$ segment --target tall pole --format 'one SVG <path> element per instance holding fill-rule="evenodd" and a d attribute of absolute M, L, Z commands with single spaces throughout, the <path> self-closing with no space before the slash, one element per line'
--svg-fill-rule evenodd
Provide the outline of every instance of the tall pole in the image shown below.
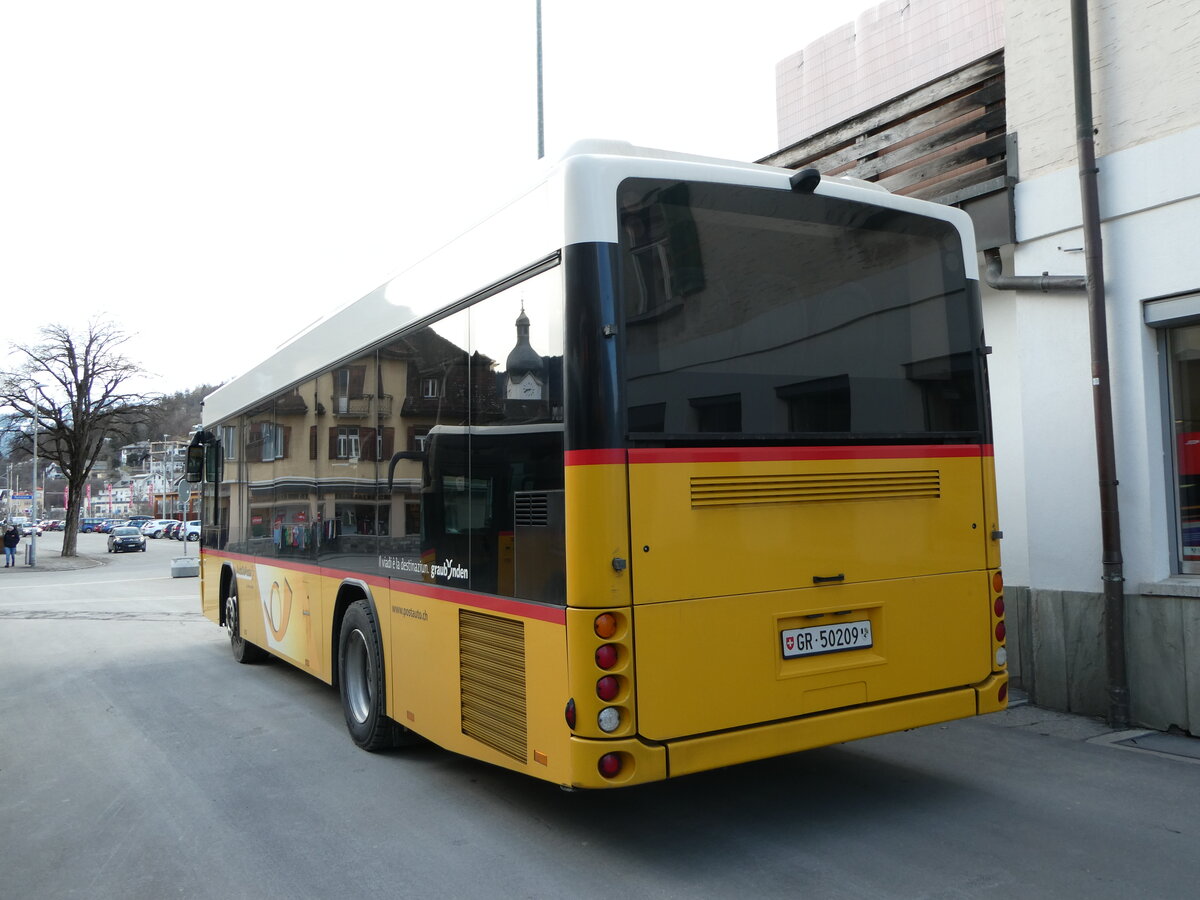
<path fill-rule="evenodd" d="M 537 125 L 538 159 L 542 159 L 544 155 L 544 114 L 543 81 L 542 30 L 541 0 L 536 0 L 536 47 L 537 69 Z"/>
<path fill-rule="evenodd" d="M 39 388 L 35 385 L 34 394 L 33 423 L 33 457 L 31 515 L 32 524 L 30 541 L 29 566 L 36 566 L 37 556 L 38 510 L 37 476 L 38 466 L 38 447 L 39 421 L 38 394 Z"/>
<path fill-rule="evenodd" d="M 1105 604 L 1105 636 L 1110 725 L 1116 728 L 1128 727 L 1130 718 L 1130 701 L 1126 665 L 1124 576 L 1118 501 L 1114 430 L 1110 381 L 1103 258 L 1091 90 L 1091 67 L 1087 0 L 1071 0 L 1077 141 L 1092 361 L 1092 375 L 1102 539 L 1102 579 Z"/>

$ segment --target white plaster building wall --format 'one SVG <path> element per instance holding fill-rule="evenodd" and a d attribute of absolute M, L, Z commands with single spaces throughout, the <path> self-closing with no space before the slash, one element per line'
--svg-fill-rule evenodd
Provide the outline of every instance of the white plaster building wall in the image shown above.
<path fill-rule="evenodd" d="M 1017 320 L 1017 299 L 1011 292 L 994 291 L 981 283 L 982 301 L 986 343 L 993 348 L 988 361 L 997 485 L 1021 485 L 1024 477 L 1024 446 L 1022 418 L 1023 394 Z M 1023 490 L 998 491 L 999 523 L 1004 536 L 1001 547 L 1002 567 L 1008 584 L 1029 585 L 1029 564 L 1026 499 Z M 985 263 L 980 256 L 980 269 Z M 1011 269 L 1011 259 L 1005 263 Z"/>
<path fill-rule="evenodd" d="M 1104 156 L 1200 124 L 1200 65 L 1200 17 L 1194 0 L 1091 0 L 1089 37 L 1092 57 L 1093 101 L 1098 156 Z M 1022 181 L 1076 164 L 1069 4 L 1029 0 L 1007 0 L 1005 51 L 1008 131 L 1018 133 Z"/>
<path fill-rule="evenodd" d="M 1105 260 L 1110 362 L 1125 574 L 1131 584 L 1159 581 L 1171 575 L 1174 565 L 1173 508 L 1166 394 L 1157 334 L 1143 324 L 1141 303 L 1146 299 L 1200 288 L 1193 237 L 1200 229 L 1200 180 L 1192 163 L 1200 151 L 1200 67 L 1195 64 L 1200 25 L 1189 0 L 1092 0 L 1090 13 L 1094 111 Z M 1024 476 L 1031 587 L 1099 592 L 1100 547 L 1086 302 L 1080 298 L 1024 293 L 1017 295 L 1023 383 L 1046 385 L 1026 395 L 1021 413 L 1025 431 Z M 1072 80 L 1070 15 L 1066 5 L 1008 1 L 1006 60 L 1008 130 L 1017 134 L 1021 183 L 1016 187 L 1017 238 L 1013 274 L 1083 274 L 1082 242 Z M 1056 333 L 1064 344 L 1058 353 L 1046 337 Z M 1017 485 L 1000 484 L 1002 497 Z"/>
<path fill-rule="evenodd" d="M 1110 361 L 1123 545 L 1127 579 L 1132 583 L 1160 581 L 1173 573 L 1172 505 L 1166 392 L 1157 334 L 1143 324 L 1143 300 L 1200 289 L 1200 270 L 1196 263 L 1195 235 L 1200 232 L 1200 174 L 1191 162 L 1200 155 L 1200 126 L 1099 159 Z M 1067 474 L 1053 459 L 1082 453 L 1094 460 L 1091 411 L 1089 359 L 1070 352 L 1057 358 L 1050 355 L 1038 371 L 1023 361 L 1022 378 L 1071 384 L 1071 396 L 1052 392 L 1028 397 L 1022 414 L 1026 430 L 1026 460 L 1031 460 L 1035 426 L 1046 430 L 1045 459 L 1026 462 L 1025 493 L 1056 500 L 1028 507 L 1032 586 L 1095 591 L 1099 568 L 1099 539 L 1071 549 L 1074 562 L 1063 565 L 1055 553 L 1042 551 L 1046 540 L 1099 518 L 1093 462 L 1089 482 L 1078 476 L 1080 490 L 1072 491 L 1056 482 Z M 1059 248 L 1081 247 L 1078 179 L 1074 170 L 1062 170 L 1017 186 L 1018 244 L 1015 267 L 1018 274 L 1081 274 L 1081 256 Z M 1059 305 L 1081 307 L 1082 321 L 1066 321 L 1054 311 L 1055 296 L 1023 293 L 1016 301 L 1028 314 L 1017 340 L 1035 347 L 1047 332 L 1057 331 L 1089 354 L 1084 300 L 1071 297 Z M 1084 385 L 1086 416 L 1080 419 L 1079 384 Z M 1052 422 L 1061 418 L 1065 426 L 1055 433 Z"/>
<path fill-rule="evenodd" d="M 776 68 L 776 101 L 780 147 L 785 147 L 995 52 L 1004 45 L 1004 0 L 887 0 L 779 62 Z"/>

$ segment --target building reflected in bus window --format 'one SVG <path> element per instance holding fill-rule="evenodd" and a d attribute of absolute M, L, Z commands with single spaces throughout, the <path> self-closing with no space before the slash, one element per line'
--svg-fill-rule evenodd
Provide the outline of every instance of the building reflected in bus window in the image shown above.
<path fill-rule="evenodd" d="M 981 391 L 973 356 L 980 327 L 969 303 L 958 234 L 948 223 L 821 197 L 726 186 L 630 179 L 621 186 L 621 284 L 625 314 L 623 333 L 629 433 L 650 441 L 745 440 L 884 436 L 889 440 L 978 442 L 982 431 Z"/>
<path fill-rule="evenodd" d="M 563 432 L 562 299 L 559 270 L 552 269 L 438 322 L 388 343 L 380 356 L 408 360 L 408 387 L 403 404 L 405 447 L 388 465 L 392 472 L 388 487 L 393 521 L 403 523 L 404 533 L 389 536 L 383 551 L 391 577 L 556 603 L 565 602 L 562 507 L 563 469 Z"/>

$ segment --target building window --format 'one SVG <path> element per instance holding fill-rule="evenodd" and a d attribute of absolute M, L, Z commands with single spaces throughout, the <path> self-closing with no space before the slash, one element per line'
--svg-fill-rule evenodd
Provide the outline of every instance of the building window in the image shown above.
<path fill-rule="evenodd" d="M 426 399 L 436 399 L 440 394 L 440 386 L 439 379 L 435 377 L 427 377 L 422 379 L 422 397 Z"/>
<path fill-rule="evenodd" d="M 333 397 L 334 413 L 339 414 L 346 414 L 352 411 L 352 401 L 364 397 L 366 366 L 358 365 L 339 369 L 334 372 L 334 393 Z"/>
<path fill-rule="evenodd" d="M 355 427 L 338 427 L 337 432 L 337 458 L 346 459 L 357 459 L 360 455 L 360 442 L 359 429 Z"/>
<path fill-rule="evenodd" d="M 221 426 L 221 442 L 225 460 L 233 460 L 237 458 L 237 426 Z"/>
<path fill-rule="evenodd" d="M 1170 395 L 1173 426 L 1173 481 L 1175 489 L 1179 563 L 1181 572 L 1200 574 L 1200 325 L 1188 325 L 1167 331 L 1169 357 Z"/>

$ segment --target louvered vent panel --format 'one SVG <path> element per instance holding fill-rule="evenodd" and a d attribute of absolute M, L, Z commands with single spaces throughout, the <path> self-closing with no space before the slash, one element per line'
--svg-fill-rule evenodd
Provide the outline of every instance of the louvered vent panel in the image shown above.
<path fill-rule="evenodd" d="M 514 501 L 514 521 L 516 526 L 535 527 L 547 527 L 549 523 L 549 498 L 545 493 L 531 492 L 520 492 L 515 494 Z"/>
<path fill-rule="evenodd" d="M 462 732 L 521 762 L 527 761 L 525 662 L 523 623 L 460 609 L 460 663 Z"/>
<path fill-rule="evenodd" d="M 940 497 L 940 472 L 936 470 L 807 474 L 754 476 L 699 476 L 691 478 L 691 503 L 693 508 L 777 505 L 815 502 L 872 501 L 903 499 L 936 499 Z"/>

